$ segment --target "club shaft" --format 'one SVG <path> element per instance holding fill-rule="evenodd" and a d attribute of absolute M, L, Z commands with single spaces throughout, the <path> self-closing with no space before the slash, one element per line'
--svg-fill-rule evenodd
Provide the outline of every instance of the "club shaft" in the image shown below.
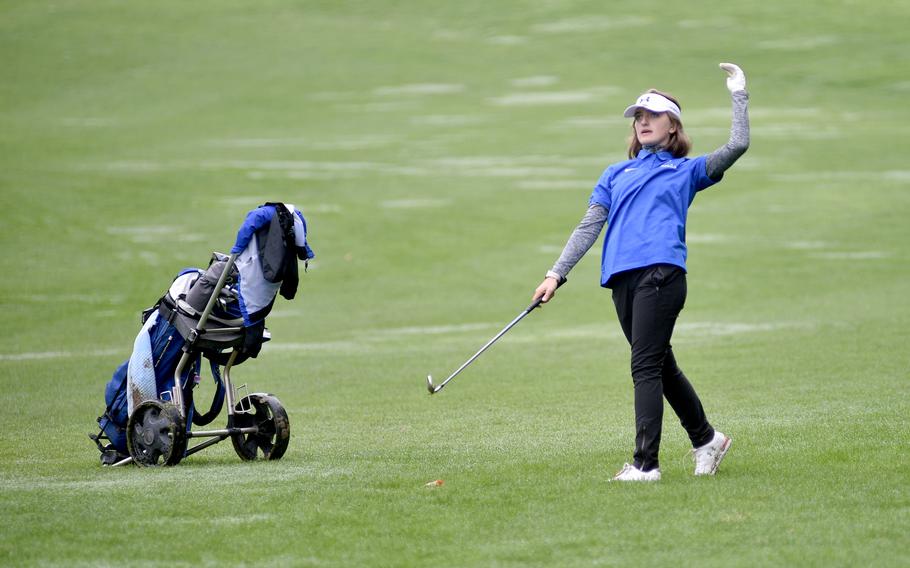
<path fill-rule="evenodd" d="M 468 366 L 487 349 L 534 309 L 538 307 L 540 303 L 539 299 L 520 314 L 506 326 L 495 336 L 482 347 L 470 358 L 437 387 L 435 389 L 435 393 L 440 390 L 450 381 L 464 369 Z"/>

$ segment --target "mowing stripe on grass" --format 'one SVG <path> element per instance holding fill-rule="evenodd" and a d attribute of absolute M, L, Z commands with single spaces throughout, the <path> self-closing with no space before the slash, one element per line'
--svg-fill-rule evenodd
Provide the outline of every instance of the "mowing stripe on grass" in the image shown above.
<path fill-rule="evenodd" d="M 380 96 L 409 95 L 437 95 L 444 94 L 459 93 L 465 90 L 465 85 L 461 84 L 448 84 L 442 83 L 438 84 L 430 83 L 420 83 L 418 84 L 410 84 L 395 86 L 390 86 L 380 87 L 373 90 L 373 94 Z"/>
<path fill-rule="evenodd" d="M 832 251 L 830 252 L 814 252 L 808 254 L 808 257 L 829 260 L 874 260 L 892 257 L 891 253 L 883 251 Z"/>
<path fill-rule="evenodd" d="M 535 92 L 513 93 L 488 99 L 489 103 L 499 106 L 522 106 L 555 105 L 593 102 L 609 93 L 593 90 L 584 90 L 553 92 Z M 611 90 L 610 94 L 614 94 Z"/>
<path fill-rule="evenodd" d="M 502 324 L 492 323 L 469 323 L 460 325 L 421 326 L 368 330 L 355 333 L 352 339 L 317 342 L 268 342 L 262 348 L 267 351 L 317 351 L 331 353 L 355 353 L 368 351 L 401 350 L 400 339 L 416 336 L 444 336 L 495 329 Z M 819 324 L 812 322 L 783 322 L 748 323 L 738 322 L 683 322 L 676 326 L 675 337 L 683 339 L 716 337 L 777 331 L 785 329 L 814 329 Z M 618 339 L 622 337 L 619 328 L 611 322 L 565 327 L 550 327 L 510 338 L 511 342 L 534 342 L 544 340 L 568 340 L 593 337 Z M 0 354 L 0 362 L 12 362 L 74 357 L 108 357 L 119 354 L 128 354 L 127 347 L 78 351 L 55 351 Z"/>
<path fill-rule="evenodd" d="M 82 357 L 107 357 L 124 352 L 124 349 L 110 349 L 104 349 L 80 351 L 59 351 L 31 352 L 4 354 L 0 354 L 0 361 L 26 361 L 61 358 Z"/>
<path fill-rule="evenodd" d="M 554 76 L 546 75 L 540 75 L 538 76 L 533 76 L 513 79 L 509 82 L 516 87 L 541 87 L 553 85 L 559 82 L 559 78 Z"/>
<path fill-rule="evenodd" d="M 389 200 L 380 202 L 380 206 L 387 209 L 408 209 L 431 208 L 445 207 L 451 205 L 452 199 L 425 199 L 415 198 L 411 199 Z"/>
<path fill-rule="evenodd" d="M 588 191 L 593 187 L 594 183 L 591 179 L 557 179 L 553 180 L 522 180 L 515 183 L 514 187 L 519 189 L 536 191 L 559 190 L 583 190 Z"/>
<path fill-rule="evenodd" d="M 589 15 L 582 17 L 573 17 L 534 25 L 531 30 L 538 33 L 550 34 L 571 33 L 587 33 L 620 28 L 624 29 L 635 26 L 644 26 L 650 24 L 653 19 L 639 16 L 627 16 L 611 17 L 599 15 Z"/>

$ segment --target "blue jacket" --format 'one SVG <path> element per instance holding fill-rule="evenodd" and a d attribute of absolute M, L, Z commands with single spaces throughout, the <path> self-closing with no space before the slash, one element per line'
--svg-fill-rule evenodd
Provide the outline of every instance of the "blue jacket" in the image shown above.
<path fill-rule="evenodd" d="M 296 259 L 307 261 L 315 256 L 307 241 L 307 224 L 301 212 L 290 204 L 269 203 L 249 212 L 239 230 L 231 254 L 238 254 L 236 265 L 239 273 L 238 284 L 241 310 L 245 326 L 251 326 L 263 321 L 271 309 L 276 295 L 281 291 L 283 296 L 290 299 L 295 295 L 297 282 Z M 281 215 L 277 214 L 277 207 L 284 207 L 290 214 L 293 224 L 286 233 L 281 226 Z M 287 267 L 291 270 L 284 271 L 280 268 Z M 288 246 L 294 247 L 289 252 Z"/>

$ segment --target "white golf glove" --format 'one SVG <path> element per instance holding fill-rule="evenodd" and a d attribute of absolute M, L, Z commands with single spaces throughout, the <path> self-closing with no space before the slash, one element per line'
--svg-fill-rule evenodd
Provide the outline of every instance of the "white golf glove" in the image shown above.
<path fill-rule="evenodd" d="M 719 67 L 727 73 L 726 85 L 731 94 L 740 91 L 744 91 L 746 86 L 746 81 L 744 73 L 741 68 L 734 64 L 730 63 L 720 63 Z"/>

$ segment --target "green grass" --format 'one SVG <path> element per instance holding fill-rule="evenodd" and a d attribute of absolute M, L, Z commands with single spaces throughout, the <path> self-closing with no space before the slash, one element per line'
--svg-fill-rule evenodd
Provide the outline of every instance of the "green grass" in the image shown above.
<path fill-rule="evenodd" d="M 910 400 L 908 396 L 910 171 L 906 168 L 908 6 L 899 2 L 690 3 L 669 15 L 659 2 L 468 2 L 10 2 L 0 5 L 0 272 L 0 518 L 0 565 L 545 566 L 707 565 L 712 566 L 897 566 L 910 564 Z M 721 184 L 698 196 L 689 215 L 689 297 L 673 342 L 679 360 L 700 393 L 712 422 L 736 439 L 716 478 L 694 479 L 686 437 L 667 407 L 660 484 L 618 487 L 607 480 L 632 454 L 633 420 L 628 354 L 607 292 L 599 289 L 597 249 L 580 262 L 554 304 L 530 316 L 440 394 L 427 397 L 423 376 L 445 377 L 520 311 L 584 210 L 591 188 L 605 166 L 623 156 L 628 125 L 616 116 L 643 89 L 658 87 L 679 95 L 696 155 L 712 150 L 727 139 L 730 106 L 718 61 L 741 64 L 751 92 L 752 147 Z M 258 359 L 236 369 L 234 379 L 278 395 L 290 414 L 292 438 L 286 458 L 276 463 L 242 463 L 228 443 L 215 446 L 167 469 L 101 469 L 87 434 L 102 409 L 104 384 L 132 347 L 140 310 L 157 300 L 179 268 L 205 263 L 211 251 L 226 249 L 247 209 L 274 198 L 300 205 L 307 215 L 317 256 L 294 303 L 279 300 L 269 326 L 275 338 Z"/>

